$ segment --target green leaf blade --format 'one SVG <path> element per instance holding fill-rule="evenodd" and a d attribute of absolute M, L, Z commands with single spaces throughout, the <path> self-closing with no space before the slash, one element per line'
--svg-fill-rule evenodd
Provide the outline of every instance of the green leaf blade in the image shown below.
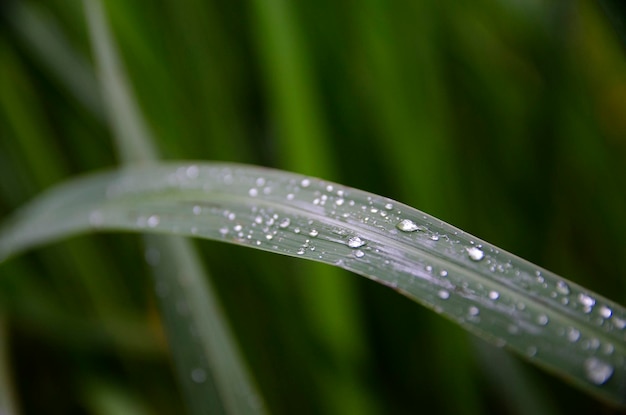
<path fill-rule="evenodd" d="M 91 229 L 126 230 L 201 237 L 326 263 L 344 268 L 384 284 L 456 322 L 472 332 L 500 346 L 505 346 L 589 392 L 616 404 L 623 404 L 626 388 L 626 311 L 619 305 L 415 209 L 386 198 L 333 183 L 270 169 L 218 163 L 166 163 L 99 174 L 61 187 L 36 202 L 0 234 L 0 255 L 14 253 L 44 241 Z"/>

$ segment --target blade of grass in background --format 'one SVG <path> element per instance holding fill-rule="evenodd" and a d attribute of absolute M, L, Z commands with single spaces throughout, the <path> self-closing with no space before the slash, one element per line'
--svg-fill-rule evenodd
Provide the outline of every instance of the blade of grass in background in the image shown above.
<path fill-rule="evenodd" d="M 324 181 L 275 170 L 226 164 L 187 163 L 148 166 L 95 175 L 60 186 L 19 212 L 0 234 L 0 258 L 10 256 L 30 247 L 65 236 L 97 229 L 147 231 L 208 238 L 335 265 L 375 280 L 444 315 L 470 331 L 500 346 L 514 350 L 530 361 L 575 384 L 583 390 L 616 404 L 624 405 L 626 382 L 626 310 L 617 304 L 410 207 L 376 195 Z"/>
<path fill-rule="evenodd" d="M 193 414 L 257 414 L 263 412 L 262 402 L 250 380 L 229 329 L 228 324 L 195 251 L 187 241 L 172 237 L 146 236 L 146 258 L 153 269 L 158 299 L 179 379 L 188 407 Z M 121 158 L 126 162 L 147 162 L 156 159 L 157 152 L 129 87 L 120 62 L 99 0 L 84 0 L 85 7 L 98 67 L 102 89 L 111 119 L 111 124 Z"/>

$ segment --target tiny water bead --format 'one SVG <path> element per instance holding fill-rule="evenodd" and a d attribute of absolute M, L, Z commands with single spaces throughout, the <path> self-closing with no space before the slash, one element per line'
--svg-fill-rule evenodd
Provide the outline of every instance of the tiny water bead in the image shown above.
<path fill-rule="evenodd" d="M 404 232 L 414 232 L 418 230 L 419 226 L 414 222 L 408 219 L 402 219 L 396 226 L 397 229 Z"/>
<path fill-rule="evenodd" d="M 153 228 L 159 225 L 160 221 L 160 219 L 158 215 L 151 215 L 147 220 L 147 225 L 152 228 Z"/>
<path fill-rule="evenodd" d="M 319 233 L 316 229 L 312 229 L 309 233 L 310 236 L 312 237 L 316 237 L 320 234 Z"/>
<path fill-rule="evenodd" d="M 354 249 L 359 248 L 365 245 L 366 245 L 366 241 L 365 241 L 358 236 L 354 236 L 350 238 L 349 237 L 348 243 L 347 243 L 349 247 Z"/>
<path fill-rule="evenodd" d="M 569 285 L 565 282 L 561 280 L 559 280 L 556 285 L 556 289 L 560 294 L 564 295 L 568 295 L 570 294 L 570 290 Z"/>
<path fill-rule="evenodd" d="M 449 298 L 450 297 L 450 293 L 446 290 L 442 290 L 444 289 L 438 291 L 438 297 L 443 300 L 445 300 Z"/>
<path fill-rule="evenodd" d="M 471 248 L 466 248 L 466 250 L 471 260 L 476 262 L 480 261 L 485 257 L 484 253 L 480 248 L 476 247 L 469 247 Z"/>
<path fill-rule="evenodd" d="M 285 218 L 281 220 L 278 225 L 281 229 L 283 229 L 287 228 L 290 224 L 290 220 L 289 218 Z"/>
<path fill-rule="evenodd" d="M 491 300 L 497 300 L 500 296 L 500 294 L 496 291 L 492 291 L 494 290 L 490 291 L 488 295 Z"/>
<path fill-rule="evenodd" d="M 365 254 L 362 250 L 356 250 L 354 253 L 354 255 L 358 258 L 362 258 Z"/>
<path fill-rule="evenodd" d="M 613 374 L 614 370 L 613 366 L 595 357 L 592 357 L 585 360 L 584 367 L 585 373 L 588 379 L 593 383 L 597 385 L 601 385 L 605 383 L 610 379 Z"/>
<path fill-rule="evenodd" d="M 543 314 L 538 316 L 537 321 L 538 324 L 544 326 L 548 324 L 549 320 L 548 316 Z"/>

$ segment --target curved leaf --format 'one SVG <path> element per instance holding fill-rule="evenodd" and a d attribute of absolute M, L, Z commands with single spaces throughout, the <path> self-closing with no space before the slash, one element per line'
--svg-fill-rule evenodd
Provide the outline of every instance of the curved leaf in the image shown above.
<path fill-rule="evenodd" d="M 202 237 L 326 263 L 344 268 L 386 285 L 456 322 L 470 331 L 498 345 L 514 350 L 532 362 L 615 404 L 625 404 L 626 394 L 626 309 L 615 303 L 413 208 L 383 197 L 321 180 L 275 170 L 240 165 L 203 163 L 167 163 L 127 168 L 77 179 L 52 190 L 21 211 L 0 233 L 0 258 L 15 254 L 27 248 L 58 238 L 95 229 L 138 231 Z"/>

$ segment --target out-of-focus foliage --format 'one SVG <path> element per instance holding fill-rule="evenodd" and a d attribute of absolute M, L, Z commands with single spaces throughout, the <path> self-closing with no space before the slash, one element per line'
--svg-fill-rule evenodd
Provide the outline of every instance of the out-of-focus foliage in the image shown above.
<path fill-rule="evenodd" d="M 166 158 L 227 160 L 279 167 L 336 181 L 404 201 L 624 304 L 626 299 L 626 218 L 626 62 L 617 36 L 595 3 L 489 0 L 471 2 L 411 1 L 188 1 L 108 0 L 105 5 L 133 87 L 160 150 Z M 247 359 L 271 413 L 416 413 L 537 413 L 534 403 L 554 413 L 611 411 L 557 380 L 469 338 L 457 328 L 385 288 L 331 268 L 214 243 L 198 242 Z M 181 407 L 138 238 L 123 235 L 82 236 L 11 261 L 0 269 L 0 307 L 4 352 L 0 385 L 11 385 L 22 413 L 120 413 L 180 413 Z M 73 175 L 117 163 L 93 72 L 82 3 L 52 0 L 2 2 L 0 33 L 0 212 L 3 216 L 50 185 Z M 6 386 L 0 400 L 12 397 Z"/>

